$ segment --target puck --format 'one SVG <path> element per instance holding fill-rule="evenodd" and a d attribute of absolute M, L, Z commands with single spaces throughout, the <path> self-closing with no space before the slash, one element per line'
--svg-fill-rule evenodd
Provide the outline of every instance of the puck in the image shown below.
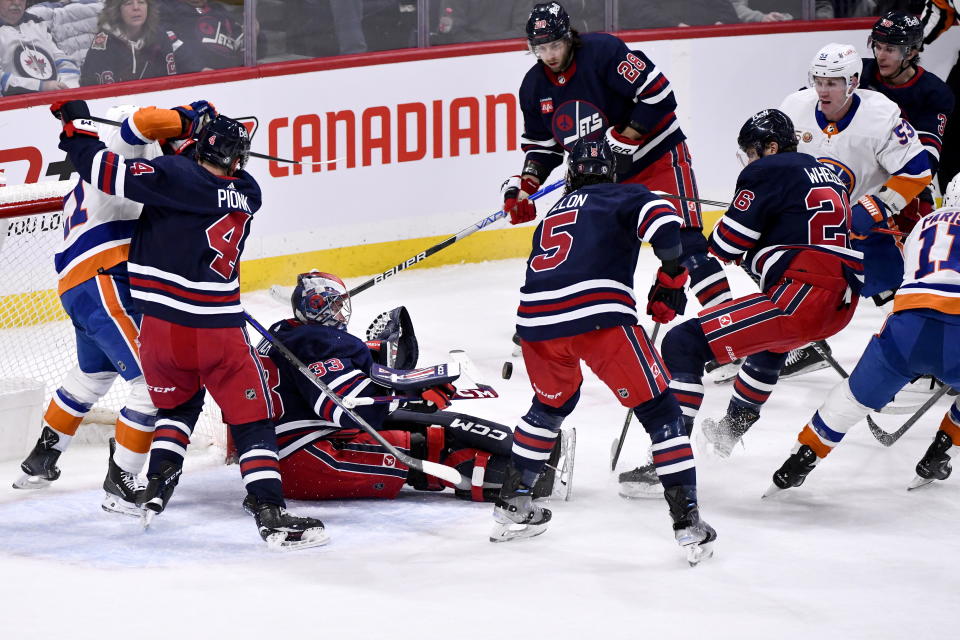
<path fill-rule="evenodd" d="M 503 379 L 508 380 L 512 377 L 513 366 L 511 362 L 507 361 L 508 362 L 504 362 L 501 373 Z"/>

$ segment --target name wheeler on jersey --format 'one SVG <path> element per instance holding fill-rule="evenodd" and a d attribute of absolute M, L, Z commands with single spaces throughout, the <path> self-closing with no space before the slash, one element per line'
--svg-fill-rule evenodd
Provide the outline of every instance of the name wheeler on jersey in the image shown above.
<path fill-rule="evenodd" d="M 831 166 L 847 187 L 852 202 L 867 194 L 875 194 L 884 185 L 888 187 L 891 207 L 898 211 L 919 194 L 932 178 L 926 153 L 913 127 L 901 117 L 899 107 L 886 97 L 874 91 L 856 90 L 851 98 L 852 104 L 847 114 L 837 122 L 828 121 L 818 107 L 818 98 L 815 91 L 808 89 L 789 94 L 780 108 L 793 120 L 798 134 L 798 151 L 814 156 L 821 162 Z"/>
<path fill-rule="evenodd" d="M 623 175 L 635 175 L 685 139 L 675 113 L 676 101 L 668 80 L 641 51 L 630 51 L 620 39 L 606 34 L 581 34 L 582 46 L 576 50 L 570 68 L 556 75 L 540 62 L 528 71 L 520 87 L 519 100 L 524 120 L 522 146 L 527 162 L 534 161 L 550 171 L 562 162 L 564 150 L 569 150 L 578 138 L 599 139 L 612 124 L 621 127 L 634 123 L 645 132 L 639 147 L 633 156 L 633 165 Z"/>
<path fill-rule="evenodd" d="M 904 281 L 894 297 L 894 313 L 909 309 L 931 310 L 957 317 L 952 322 L 960 322 L 960 209 L 944 208 L 933 212 L 920 220 L 904 243 Z"/>
<path fill-rule="evenodd" d="M 185 156 L 164 156 L 151 160 L 130 160 L 104 148 L 102 143 L 89 137 L 63 137 L 59 146 L 67 152 L 81 176 L 104 193 L 121 196 L 145 204 L 131 245 L 128 266 L 132 296 L 143 313 L 178 324 L 195 327 L 244 326 L 239 286 L 239 262 L 253 215 L 261 205 L 260 187 L 245 170 L 232 177 L 216 176 Z"/>
<path fill-rule="evenodd" d="M 516 330 L 523 340 L 536 341 L 575 335 L 603 328 L 637 324 L 636 298 L 633 289 L 634 277 L 641 241 L 649 242 L 658 250 L 679 247 L 680 217 L 670 203 L 657 197 L 641 185 L 606 183 L 586 186 L 563 197 L 547 214 L 536 230 L 533 239 L 533 250 L 527 264 L 526 279 L 521 291 Z"/>

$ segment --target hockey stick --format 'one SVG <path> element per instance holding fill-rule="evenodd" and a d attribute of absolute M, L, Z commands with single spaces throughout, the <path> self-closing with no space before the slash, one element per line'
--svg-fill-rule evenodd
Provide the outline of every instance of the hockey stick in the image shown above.
<path fill-rule="evenodd" d="M 250 151 L 248 155 L 256 158 L 292 164 L 298 164 L 304 166 L 311 166 L 315 165 L 332 164 L 344 158 L 336 158 L 329 160 L 310 162 L 291 160 L 256 152 Z M 94 122 L 120 127 L 122 123 L 114 120 L 93 116 L 88 116 L 85 118 Z"/>
<path fill-rule="evenodd" d="M 619 438 L 614 440 L 611 448 L 613 452 L 611 458 L 611 471 L 615 471 L 622 449 L 624 440 L 634 415 L 632 407 L 627 412 L 625 419 Z M 655 346 L 656 341 L 661 325 L 660 323 L 656 323 L 652 334 L 651 343 Z"/>
<path fill-rule="evenodd" d="M 507 212 L 500 210 L 463 229 L 456 234 L 404 261 L 384 271 L 350 290 L 349 297 L 368 289 L 395 274 L 417 264 L 427 258 L 499 220 L 508 216 Z M 530 200 L 535 200 L 550 193 L 563 185 L 565 181 L 561 179 L 540 189 L 529 197 Z"/>
<path fill-rule="evenodd" d="M 833 358 L 831 353 L 827 350 L 827 345 L 825 339 L 811 343 L 811 345 L 818 354 L 844 379 L 850 377 L 843 367 Z"/>
<path fill-rule="evenodd" d="M 866 417 L 868 427 L 871 433 L 883 446 L 888 447 L 892 445 L 903 436 L 910 427 L 914 424 L 945 394 L 949 391 L 950 387 L 945 384 L 936 392 L 912 415 L 907 420 L 901 427 L 892 433 L 888 433 L 882 430 L 873 420 L 871 416 Z"/>
<path fill-rule="evenodd" d="M 390 443 L 352 409 L 345 404 L 342 399 L 321 380 L 310 371 L 302 361 L 244 310 L 243 315 L 245 320 L 273 346 L 326 396 L 366 432 L 393 455 L 400 462 L 410 468 L 446 481 L 460 488 L 467 488 L 471 486 L 469 479 L 464 478 L 457 470 L 451 467 L 430 461 L 416 459 L 402 452 Z"/>
<path fill-rule="evenodd" d="M 418 400 L 418 396 L 392 395 L 385 396 L 366 396 L 354 398 L 343 398 L 344 406 L 351 408 L 377 404 L 388 404 L 396 401 L 400 402 L 403 401 Z M 451 396 L 450 400 L 486 399 L 499 397 L 498 393 L 490 387 L 477 387 L 473 388 L 458 389 L 455 394 Z"/>

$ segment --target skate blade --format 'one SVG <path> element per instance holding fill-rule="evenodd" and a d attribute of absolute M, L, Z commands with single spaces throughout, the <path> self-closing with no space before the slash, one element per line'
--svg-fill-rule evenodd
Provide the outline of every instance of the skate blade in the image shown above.
<path fill-rule="evenodd" d="M 154 517 L 157 515 L 157 512 L 146 508 L 142 510 L 140 521 L 141 526 L 144 531 L 148 530 Z"/>
<path fill-rule="evenodd" d="M 714 554 L 714 541 L 701 544 L 692 544 L 685 547 L 684 548 L 689 566 L 693 567 L 697 566 L 703 561 L 712 558 Z"/>
<path fill-rule="evenodd" d="M 13 489 L 32 490 L 45 489 L 51 485 L 53 481 L 39 476 L 33 476 L 25 474 L 12 483 Z"/>
<path fill-rule="evenodd" d="M 499 543 L 535 537 L 545 532 L 547 528 L 547 524 L 534 525 L 528 524 L 506 523 L 495 523 L 494 527 L 489 537 L 490 542 Z"/>
<path fill-rule="evenodd" d="M 830 365 L 827 361 L 823 360 L 811 364 L 797 371 L 789 373 L 785 375 L 781 373 L 779 377 L 781 379 L 792 378 L 830 367 Z"/>
<path fill-rule="evenodd" d="M 285 532 L 276 532 L 270 535 L 265 539 L 268 549 L 272 551 L 284 552 L 305 549 L 325 545 L 330 541 L 330 537 L 323 528 L 316 528 L 305 530 L 299 539 L 291 540 L 287 538 L 288 534 Z"/>
<path fill-rule="evenodd" d="M 575 463 L 576 441 L 576 429 L 572 428 L 567 432 L 562 433 L 560 437 L 565 439 L 562 442 L 562 453 L 557 465 L 557 481 L 552 490 L 550 498 L 567 501 L 572 500 L 572 477 Z"/>
<path fill-rule="evenodd" d="M 910 483 L 907 488 L 908 491 L 912 491 L 921 488 L 930 484 L 934 482 L 934 478 L 923 478 L 919 476 L 915 476 L 915 477 Z"/>
<path fill-rule="evenodd" d="M 763 499 L 775 496 L 787 490 L 780 487 L 775 484 L 776 483 L 772 483 L 764 492 L 760 498 Z"/>
<path fill-rule="evenodd" d="M 663 498 L 663 486 L 660 484 L 653 485 L 642 483 L 630 482 L 628 483 L 620 483 L 618 491 L 619 496 L 626 499 L 659 499 Z"/>
<path fill-rule="evenodd" d="M 144 511 L 134 503 L 127 502 L 105 491 L 105 496 L 101 504 L 102 509 L 106 512 L 110 513 L 123 515 L 136 518 L 142 518 Z"/>

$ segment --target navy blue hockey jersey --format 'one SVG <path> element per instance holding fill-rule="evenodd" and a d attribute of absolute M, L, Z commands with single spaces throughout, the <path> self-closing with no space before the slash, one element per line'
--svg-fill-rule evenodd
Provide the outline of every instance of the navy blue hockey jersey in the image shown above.
<path fill-rule="evenodd" d="M 786 152 L 760 158 L 743 169 L 738 178 L 736 195 L 730 207 L 719 220 L 709 238 L 709 251 L 724 261 L 745 262 L 752 273 L 761 279 L 761 290 L 777 282 L 799 250 L 821 251 L 843 257 L 854 273 L 862 273 L 862 254 L 850 248 L 849 236 L 850 206 L 846 188 L 834 171 L 808 154 L 796 152 Z"/>
<path fill-rule="evenodd" d="M 345 430 L 341 436 L 353 437 L 360 426 L 340 409 L 278 351 L 265 340 L 257 347 L 268 376 L 267 384 L 273 395 L 279 453 L 281 459 L 318 440 L 331 437 L 334 432 Z M 269 330 L 332 390 L 343 398 L 350 398 L 387 395 L 392 392 L 372 381 L 368 376 L 374 362 L 365 342 L 344 331 L 319 325 L 303 324 L 291 319 L 277 322 Z M 360 405 L 354 410 L 373 427 L 379 427 L 388 414 L 389 404 Z"/>
<path fill-rule="evenodd" d="M 874 90 L 886 96 L 901 108 L 901 114 L 915 129 L 921 143 L 927 152 L 932 173 L 936 175 L 938 168 L 943 136 L 948 119 L 951 115 L 955 106 L 955 99 L 951 90 L 940 78 L 921 67 L 917 67 L 917 73 L 907 82 L 902 85 L 893 85 L 885 82 L 880 75 L 874 58 L 864 58 L 861 88 Z"/>
<path fill-rule="evenodd" d="M 132 241 L 128 264 L 132 296 L 142 313 L 178 324 L 195 327 L 244 326 L 243 309 L 240 302 L 239 263 L 253 215 L 261 206 L 261 193 L 258 183 L 244 170 L 234 177 L 218 177 L 185 156 L 165 156 L 150 160 L 128 160 L 106 149 L 100 141 L 84 136 L 61 139 L 60 148 L 66 151 L 81 177 L 105 193 L 123 197 L 145 204 Z"/>
<path fill-rule="evenodd" d="M 634 122 L 645 133 L 629 171 L 621 173 L 621 179 L 632 177 L 650 165 L 685 138 L 675 114 L 676 100 L 668 80 L 642 52 L 629 50 L 622 40 L 608 34 L 592 33 L 581 35 L 582 47 L 577 49 L 570 67 L 561 74 L 554 74 L 540 61 L 526 73 L 520 88 L 519 99 L 524 121 L 522 148 L 526 154 L 525 162 L 534 161 L 550 171 L 562 162 L 564 150 L 569 150 L 578 138 L 599 139 L 612 124 L 620 128 Z"/>
<path fill-rule="evenodd" d="M 679 247 L 680 216 L 669 202 L 659 198 L 642 185 L 605 183 L 585 186 L 564 196 L 545 216 L 534 233 L 532 252 L 527 264 L 526 279 L 521 291 L 517 323 L 518 335 L 527 342 L 581 334 L 597 329 L 637 324 L 638 319 L 633 285 L 641 241 L 650 242 L 658 252 Z"/>

